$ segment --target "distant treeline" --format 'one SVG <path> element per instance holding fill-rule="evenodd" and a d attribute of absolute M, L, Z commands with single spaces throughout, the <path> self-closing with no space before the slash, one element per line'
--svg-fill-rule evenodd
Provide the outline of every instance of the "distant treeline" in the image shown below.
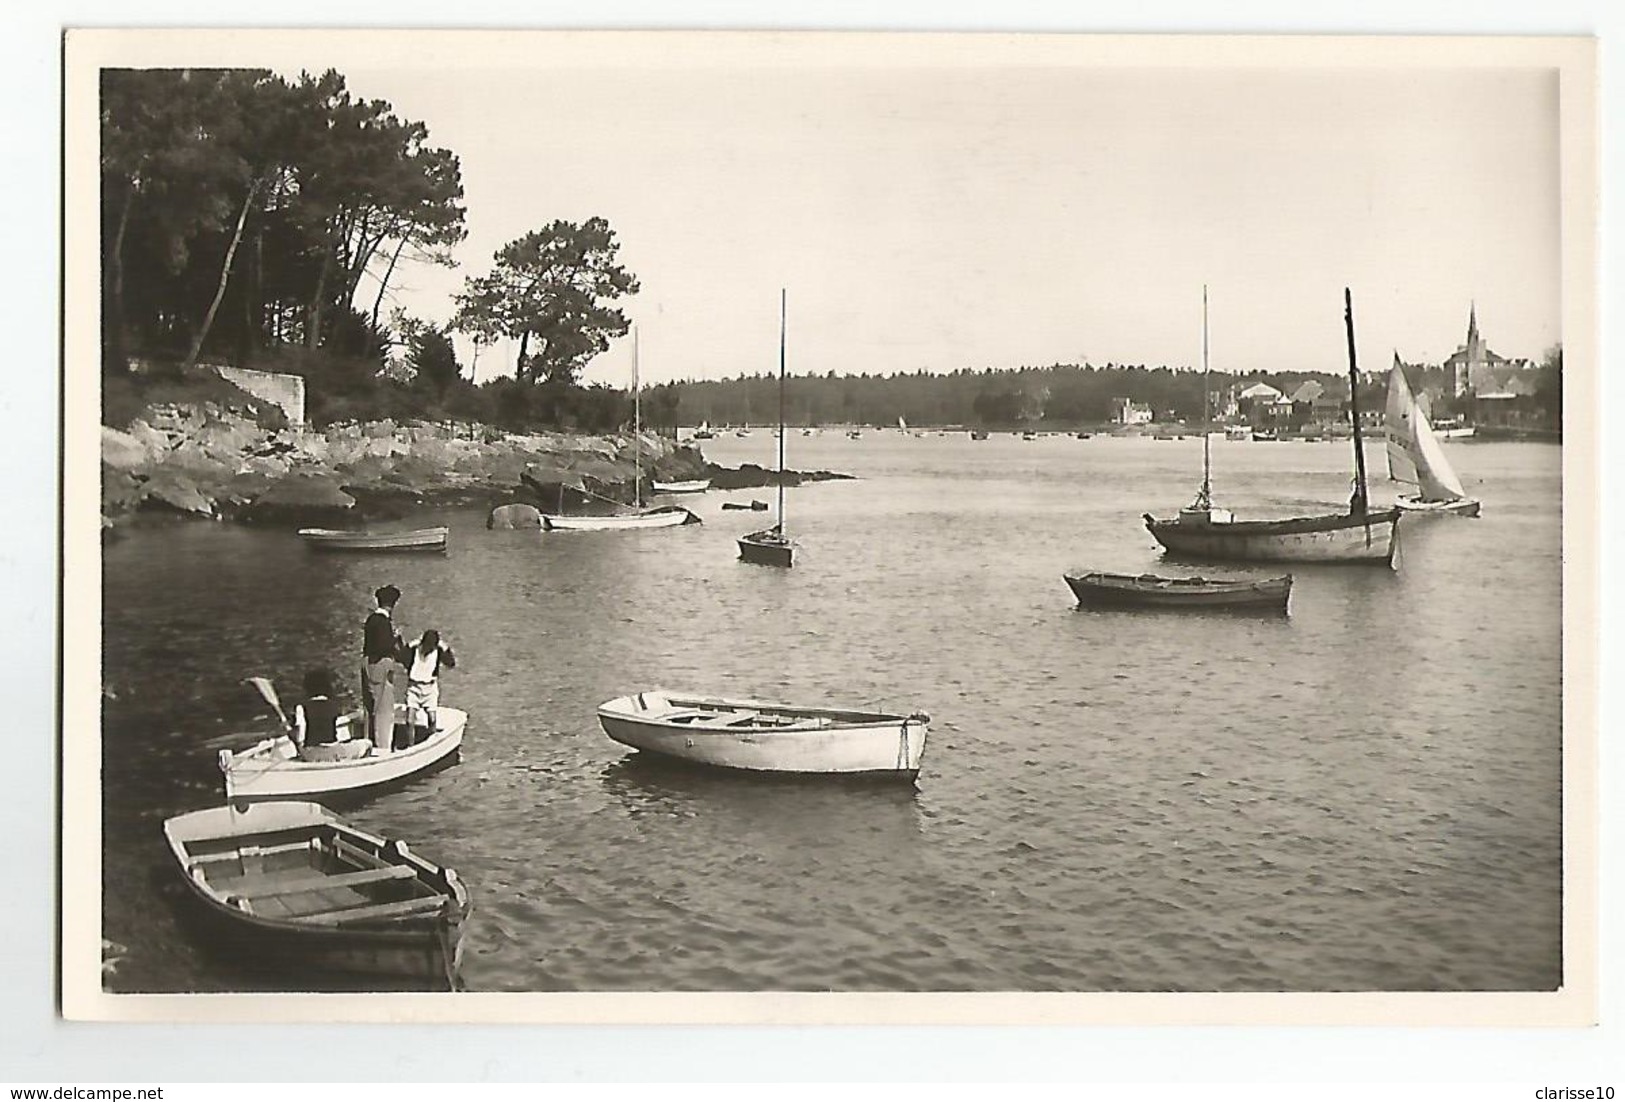
<path fill-rule="evenodd" d="M 1039 368 L 962 370 L 947 374 L 913 374 L 789 377 L 786 382 L 785 419 L 796 426 L 847 424 L 895 426 L 900 418 L 910 426 L 1098 425 L 1110 422 L 1120 398 L 1151 408 L 1157 421 L 1200 421 L 1203 416 L 1203 374 L 1196 369 L 1115 365 L 1057 365 Z M 676 395 L 664 402 L 687 425 L 766 424 L 778 418 L 778 377 L 765 375 L 718 381 L 681 382 L 658 389 Z M 1342 377 L 1316 371 L 1252 374 L 1243 381 L 1229 374 L 1210 377 L 1213 392 L 1262 381 L 1289 393 L 1310 378 L 1329 388 L 1346 387 Z"/>

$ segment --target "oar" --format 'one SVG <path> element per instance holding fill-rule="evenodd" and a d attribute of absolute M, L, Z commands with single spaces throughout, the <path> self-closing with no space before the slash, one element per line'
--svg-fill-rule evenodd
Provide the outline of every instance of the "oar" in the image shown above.
<path fill-rule="evenodd" d="M 284 729 L 288 729 L 291 725 L 281 706 L 280 701 L 272 683 L 269 679 L 264 677 L 255 676 L 244 679 L 256 688 L 262 697 L 273 709 L 282 723 Z"/>
<path fill-rule="evenodd" d="M 276 737 L 283 732 L 247 731 L 238 731 L 208 739 L 202 745 L 207 750 L 231 749 L 236 750 L 246 749 L 270 737 Z"/>

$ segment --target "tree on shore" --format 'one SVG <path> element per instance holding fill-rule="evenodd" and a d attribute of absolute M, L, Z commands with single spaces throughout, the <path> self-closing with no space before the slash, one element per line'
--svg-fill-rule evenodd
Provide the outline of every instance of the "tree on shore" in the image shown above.
<path fill-rule="evenodd" d="M 241 363 L 282 345 L 325 350 L 335 338 L 377 331 L 377 312 L 400 259 L 448 264 L 445 249 L 465 234 L 459 163 L 449 151 L 429 147 L 424 125 L 396 118 L 387 102 L 354 98 L 336 71 L 291 82 L 263 70 L 156 70 L 104 70 L 101 83 L 104 357 L 109 371 L 121 371 L 130 353 L 187 365 L 213 351 Z M 379 285 L 361 304 L 362 283 L 369 274 Z M 371 326 L 363 312 L 359 329 L 350 315 L 359 306 L 371 307 Z"/>
<path fill-rule="evenodd" d="M 494 255 L 495 266 L 488 274 L 467 279 L 451 327 L 487 345 L 504 336 L 520 341 L 514 375 L 521 381 L 574 383 L 584 365 L 630 329 L 627 317 L 612 303 L 640 289 L 636 276 L 617 262 L 619 245 L 607 220 L 595 216 L 580 224 L 559 219 L 502 247 Z"/>

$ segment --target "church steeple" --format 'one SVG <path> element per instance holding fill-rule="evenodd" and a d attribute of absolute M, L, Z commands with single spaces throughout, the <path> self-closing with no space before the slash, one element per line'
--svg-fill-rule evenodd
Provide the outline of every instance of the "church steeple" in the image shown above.
<path fill-rule="evenodd" d="M 1470 311 L 1467 338 L 1467 348 L 1471 351 L 1477 348 L 1480 339 L 1476 319 L 1476 302 L 1470 302 Z"/>

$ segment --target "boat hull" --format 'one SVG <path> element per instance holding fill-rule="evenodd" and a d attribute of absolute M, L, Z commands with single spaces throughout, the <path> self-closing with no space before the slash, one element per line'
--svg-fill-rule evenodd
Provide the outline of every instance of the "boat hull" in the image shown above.
<path fill-rule="evenodd" d="M 1282 562 L 1392 564 L 1399 513 L 1397 509 L 1371 510 L 1362 516 L 1341 514 L 1270 521 L 1194 522 L 1157 519 L 1147 514 L 1144 518 L 1148 531 L 1167 551 L 1180 556 L 1214 560 Z"/>
<path fill-rule="evenodd" d="M 1396 500 L 1397 507 L 1405 513 L 1419 515 L 1456 515 L 1468 517 L 1478 517 L 1481 509 L 1481 501 L 1471 498 L 1464 498 L 1441 501 L 1427 501 L 1412 495 L 1402 495 Z"/>
<path fill-rule="evenodd" d="M 789 774 L 867 776 L 912 780 L 918 775 L 929 731 L 928 717 L 793 707 L 746 700 L 719 701 L 652 692 L 609 700 L 597 710 L 602 726 L 610 739 L 636 750 L 693 763 L 745 772 Z M 777 716 L 784 725 L 765 728 L 726 718 L 750 713 Z"/>
<path fill-rule="evenodd" d="M 602 516 L 541 514 L 544 530 L 579 531 L 604 531 L 635 530 L 674 527 L 698 521 L 697 517 L 686 509 L 668 508 L 635 513 Z"/>
<path fill-rule="evenodd" d="M 766 532 L 759 532 L 738 538 L 739 557 L 742 561 L 753 564 L 788 568 L 793 566 L 793 545 L 788 541 Z"/>
<path fill-rule="evenodd" d="M 1287 612 L 1292 583 L 1292 575 L 1263 579 L 1190 579 L 1162 578 L 1150 575 L 1131 576 L 1092 572 L 1080 575 L 1066 575 L 1065 579 L 1081 606 L 1211 610 L 1222 609 L 1270 612 L 1283 614 Z"/>
<path fill-rule="evenodd" d="M 470 909 L 467 892 L 455 872 L 420 857 L 403 844 L 354 828 L 318 804 L 280 801 L 243 808 L 226 806 L 176 816 L 163 824 L 167 844 L 196 916 L 207 928 L 211 944 L 251 967 L 274 966 L 297 976 L 332 973 L 403 978 L 434 987 L 454 987 L 461 960 L 463 927 Z M 402 901 L 380 907 L 358 893 L 349 902 L 330 893 L 352 893 L 334 874 L 308 879 L 314 865 L 333 862 L 341 849 L 353 856 L 350 869 L 391 869 L 396 875 L 362 874 L 394 887 L 383 889 Z M 361 917 L 365 910 L 386 911 L 403 903 L 410 911 Z M 300 907 L 261 904 L 268 897 L 302 903 Z M 288 891 L 304 876 L 304 891 Z M 342 921 L 346 902 L 354 919 Z"/>
<path fill-rule="evenodd" d="M 343 761 L 302 761 L 297 757 L 291 742 L 285 737 L 270 738 L 238 753 L 221 752 L 221 764 L 227 801 L 285 800 L 302 796 L 352 794 L 405 780 L 445 762 L 460 750 L 468 715 L 461 710 L 441 707 L 436 714 L 441 728 L 423 741 L 405 749 Z"/>
<path fill-rule="evenodd" d="M 670 494 L 693 493 L 702 493 L 708 491 L 711 486 L 711 479 L 703 479 L 665 483 L 663 482 L 655 482 L 651 485 L 656 492 Z"/>
<path fill-rule="evenodd" d="M 312 550 L 328 552 L 357 552 L 444 553 L 448 546 L 449 530 L 446 526 L 398 533 L 372 533 L 325 529 L 299 529 L 298 534 Z"/>

